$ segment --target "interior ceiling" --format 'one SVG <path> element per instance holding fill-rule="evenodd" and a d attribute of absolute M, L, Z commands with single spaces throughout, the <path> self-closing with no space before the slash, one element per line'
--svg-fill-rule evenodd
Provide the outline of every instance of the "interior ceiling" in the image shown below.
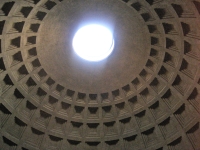
<path fill-rule="evenodd" d="M 200 116 L 200 50 L 199 46 L 200 38 L 200 0 L 84 0 L 0 0 L 0 7 L 0 139 L 0 150 L 7 150 L 103 150 L 200 150 L 200 130 L 199 126 Z M 115 47 L 113 53 L 105 60 L 98 62 L 86 62 L 74 54 L 71 44 L 74 33 L 80 26 L 92 22 L 105 24 L 112 30 L 115 38 Z"/>

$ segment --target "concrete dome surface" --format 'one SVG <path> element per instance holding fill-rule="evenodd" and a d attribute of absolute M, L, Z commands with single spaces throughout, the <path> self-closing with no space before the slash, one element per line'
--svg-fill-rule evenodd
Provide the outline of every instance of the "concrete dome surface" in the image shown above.
<path fill-rule="evenodd" d="M 0 0 L 0 150 L 200 150 L 200 29 L 200 0 L 67 0 Z M 113 34 L 114 44 L 113 52 L 105 59 L 100 61 L 87 61 L 81 58 L 74 52 L 72 44 L 74 36 L 78 29 L 88 24 L 100 24 L 109 28 Z"/>

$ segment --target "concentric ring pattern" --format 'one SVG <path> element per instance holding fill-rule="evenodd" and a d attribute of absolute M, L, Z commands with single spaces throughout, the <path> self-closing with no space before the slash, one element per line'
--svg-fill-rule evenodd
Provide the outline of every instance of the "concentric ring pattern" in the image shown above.
<path fill-rule="evenodd" d="M 200 6 L 200 0 L 116 0 L 128 9 L 132 9 L 136 17 L 140 19 L 147 32 L 143 31 L 149 39 L 146 44 L 150 43 L 150 45 L 146 45 L 148 56 L 145 60 L 145 65 L 138 65 L 140 72 L 133 76 L 132 80 L 121 87 L 117 87 L 109 91 L 93 93 L 79 91 L 57 81 L 48 72 L 42 64 L 38 54 L 38 45 L 43 41 L 38 39 L 45 19 L 52 11 L 57 9 L 59 5 L 72 3 L 72 0 L 0 0 L 0 100 L 0 149 L 5 150 L 78 150 L 139 150 L 144 149 L 151 150 L 196 150 L 200 149 L 200 129 L 199 125 L 200 117 Z M 94 2 L 100 0 L 87 0 L 87 3 Z"/>

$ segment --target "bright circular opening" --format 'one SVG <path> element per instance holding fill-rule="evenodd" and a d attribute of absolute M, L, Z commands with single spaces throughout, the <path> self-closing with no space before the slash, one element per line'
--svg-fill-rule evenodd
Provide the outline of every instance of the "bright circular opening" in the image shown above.
<path fill-rule="evenodd" d="M 73 44 L 73 48 L 77 55 L 78 55 L 82 58 L 89 61 L 98 61 L 102 60 L 106 58 L 112 53 L 114 46 L 114 41 L 112 33 L 109 29 L 104 26 L 96 24 L 92 24 L 84 26 L 77 31 L 74 36 L 72 46 Z"/>

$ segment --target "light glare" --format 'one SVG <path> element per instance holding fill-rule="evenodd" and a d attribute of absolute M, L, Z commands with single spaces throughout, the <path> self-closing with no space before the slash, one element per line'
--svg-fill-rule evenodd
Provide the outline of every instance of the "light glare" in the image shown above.
<path fill-rule="evenodd" d="M 81 28 L 77 31 L 73 39 L 73 43 L 72 43 L 74 50 L 80 57 L 89 61 L 99 61 L 104 59 L 110 55 L 114 47 L 114 43 L 113 36 L 110 30 L 107 28 L 101 25 L 93 24 L 89 25 L 88 25 Z"/>

